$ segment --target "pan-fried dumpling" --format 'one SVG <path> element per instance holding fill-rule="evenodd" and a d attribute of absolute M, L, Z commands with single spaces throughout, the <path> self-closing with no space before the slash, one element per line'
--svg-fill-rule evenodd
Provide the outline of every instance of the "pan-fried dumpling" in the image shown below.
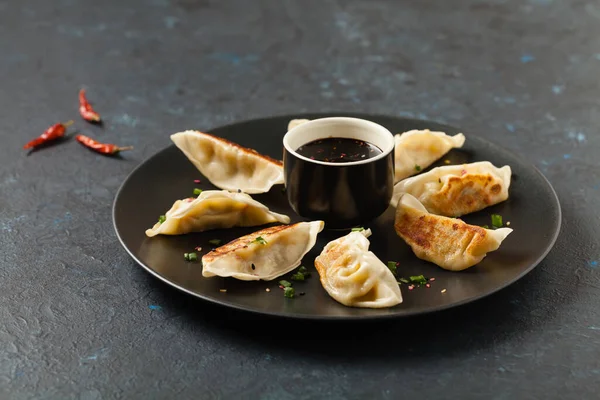
<path fill-rule="evenodd" d="M 157 223 L 145 232 L 149 238 L 160 234 L 165 235 L 178 235 L 193 232 L 200 232 L 215 229 L 222 229 L 234 227 L 247 227 L 261 225 L 276 222 L 287 224 L 291 221 L 288 216 L 272 212 L 264 205 L 244 193 L 236 193 L 215 190 L 211 191 L 204 191 L 196 198 L 177 200 L 165 215 L 165 221 Z"/>
<path fill-rule="evenodd" d="M 346 306 L 368 308 L 383 308 L 395 306 L 403 301 L 399 286 L 394 276 L 387 266 L 368 249 L 370 244 L 367 238 L 371 234 L 370 230 L 359 232 L 353 232 L 327 244 L 320 255 L 315 260 L 315 266 L 319 274 L 322 285 L 329 295 L 338 302 Z"/>
<path fill-rule="evenodd" d="M 409 194 L 405 194 L 400 197 L 395 216 L 395 231 L 412 249 L 418 258 L 431 262 L 446 270 L 457 271 L 463 270 L 481 262 L 487 253 L 497 250 L 504 239 L 513 231 L 509 228 L 503 228 L 492 230 L 468 224 L 459 219 L 445 217 L 428 213 L 424 206 L 414 197 Z"/>
<path fill-rule="evenodd" d="M 302 222 L 291 225 L 284 225 L 267 228 L 236 239 L 208 253 L 202 257 L 203 269 L 202 273 L 204 277 L 211 277 L 215 276 L 230 277 L 245 281 L 262 280 L 272 280 L 290 271 L 299 266 L 303 257 L 315 244 L 318 233 L 322 231 L 324 225 L 324 221 L 313 221 L 311 222 Z"/>
<path fill-rule="evenodd" d="M 453 148 L 458 148 L 462 147 L 465 141 L 465 136 L 461 133 L 451 136 L 441 132 L 426 130 L 413 130 L 395 135 L 395 180 L 396 182 L 413 175 L 428 167 L 443 156 Z"/>
<path fill-rule="evenodd" d="M 261 154 L 252 149 L 245 148 L 221 138 L 201 132 L 189 130 L 171 135 L 171 139 L 175 144 L 210 182 L 219 188 L 232 191 L 240 190 L 251 194 L 268 192 L 274 184 L 284 184 L 283 163 Z"/>
<path fill-rule="evenodd" d="M 452 217 L 457 217 L 480 210 L 508 199 L 511 180 L 511 169 L 509 165 L 498 168 L 488 161 L 459 165 L 437 167 L 426 173 L 403 180 L 395 185 L 391 204 L 395 206 L 403 193 L 407 193 L 417 198 L 430 213 Z"/>

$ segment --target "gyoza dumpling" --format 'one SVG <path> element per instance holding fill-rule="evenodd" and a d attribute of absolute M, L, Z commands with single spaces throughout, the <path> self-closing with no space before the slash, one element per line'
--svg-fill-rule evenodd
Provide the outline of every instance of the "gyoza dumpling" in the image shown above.
<path fill-rule="evenodd" d="M 504 239 L 513 231 L 509 228 L 503 228 L 492 230 L 468 224 L 459 219 L 445 217 L 428 213 L 424 206 L 414 197 L 409 194 L 404 194 L 400 198 L 397 206 L 395 220 L 395 231 L 412 249 L 418 258 L 434 263 L 444 269 L 455 271 L 463 270 L 479 263 L 490 252 L 497 250 Z"/>
<path fill-rule="evenodd" d="M 396 182 L 413 175 L 428 167 L 443 156 L 453 148 L 458 148 L 462 147 L 465 141 L 465 136 L 461 133 L 451 136 L 441 132 L 426 130 L 413 130 L 395 135 L 395 180 Z"/>
<path fill-rule="evenodd" d="M 508 191 L 511 181 L 511 166 L 496 167 L 490 162 L 486 161 L 459 165 L 437 167 L 426 173 L 403 180 L 395 185 L 391 204 L 396 205 L 400 196 L 405 192 L 417 198 L 430 213 L 452 217 L 456 217 L 477 211 L 506 200 L 509 195 Z"/>
<path fill-rule="evenodd" d="M 331 297 L 342 304 L 351 307 L 374 308 L 382 308 L 395 306 L 403 301 L 399 286 L 394 276 L 387 266 L 372 253 L 368 250 L 370 243 L 367 237 L 371 234 L 370 230 L 359 232 L 352 232 L 347 235 L 328 243 L 322 252 L 315 260 L 315 266 L 320 276 L 320 280 L 324 288 Z"/>
<path fill-rule="evenodd" d="M 202 257 L 203 269 L 202 273 L 204 277 L 211 277 L 215 276 L 230 277 L 246 281 L 259 280 L 272 280 L 290 271 L 299 266 L 303 257 L 315 244 L 318 233 L 322 231 L 324 225 L 324 221 L 313 221 L 267 228 L 236 239 L 208 253 Z"/>
<path fill-rule="evenodd" d="M 146 230 L 146 236 L 151 237 L 161 234 L 166 235 L 178 235 L 193 232 L 200 232 L 208 230 L 230 228 L 235 226 L 242 227 L 256 226 L 276 222 L 287 224 L 291 221 L 288 216 L 272 212 L 264 205 L 244 193 L 236 193 L 214 190 L 212 191 L 204 191 L 196 198 L 177 200 L 165 215 L 165 222 L 157 222 L 152 229 Z"/>
<path fill-rule="evenodd" d="M 219 188 L 234 191 L 240 190 L 251 194 L 268 192 L 274 184 L 284 184 L 283 163 L 261 154 L 252 149 L 245 148 L 221 138 L 201 132 L 189 130 L 171 135 L 171 139 L 175 144 L 210 182 Z"/>

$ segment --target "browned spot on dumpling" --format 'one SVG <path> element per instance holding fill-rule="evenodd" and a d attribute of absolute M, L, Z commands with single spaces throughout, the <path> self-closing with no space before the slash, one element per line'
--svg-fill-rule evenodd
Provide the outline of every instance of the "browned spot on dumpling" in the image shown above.
<path fill-rule="evenodd" d="M 435 214 L 453 217 L 459 216 L 481 210 L 491 204 L 506 200 L 506 197 L 502 197 L 502 187 L 499 179 L 489 174 L 467 174 L 462 176 L 454 176 L 450 177 L 441 189 L 435 194 L 423 201 L 424 206 L 431 212 Z"/>
<path fill-rule="evenodd" d="M 268 242 L 270 237 L 278 233 L 287 229 L 292 229 L 299 223 L 291 225 L 282 225 L 266 228 L 241 237 L 215 249 L 203 256 L 203 262 L 211 262 L 216 258 L 225 254 L 230 253 L 242 248 L 246 248 L 248 244 L 260 236 Z"/>
<path fill-rule="evenodd" d="M 397 217 L 395 224 L 395 229 L 398 234 L 417 244 L 421 247 L 425 248 L 429 248 L 430 246 L 429 238 L 431 237 L 431 224 L 426 215 L 423 215 L 413 221 L 411 216 L 407 213 L 398 218 Z"/>
<path fill-rule="evenodd" d="M 197 132 L 200 134 L 205 135 L 231 146 L 235 147 L 241 150 L 242 152 L 260 157 L 270 162 L 274 163 L 278 165 L 283 166 L 283 162 L 272 158 L 266 155 L 261 154 L 253 149 L 244 147 L 236 143 L 231 142 L 223 138 L 219 137 L 207 133 L 201 132 Z"/>

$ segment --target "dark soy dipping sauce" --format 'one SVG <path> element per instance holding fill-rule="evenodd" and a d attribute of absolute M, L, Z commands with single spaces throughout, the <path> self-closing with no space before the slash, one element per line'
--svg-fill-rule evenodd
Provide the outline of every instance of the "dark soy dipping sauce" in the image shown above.
<path fill-rule="evenodd" d="M 332 138 L 319 139 L 308 143 L 298 148 L 296 152 L 303 156 L 315 160 L 336 163 L 341 163 L 359 161 L 372 158 L 382 153 L 382 150 L 376 146 L 368 142 L 356 139 L 332 137 Z"/>

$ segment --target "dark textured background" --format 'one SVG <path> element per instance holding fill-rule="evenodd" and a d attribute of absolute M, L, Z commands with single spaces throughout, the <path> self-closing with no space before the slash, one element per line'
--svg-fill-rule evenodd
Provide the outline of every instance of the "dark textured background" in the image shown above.
<path fill-rule="evenodd" d="M 461 398 L 595 398 L 600 385 L 600 245 L 599 179 L 600 65 L 600 3 L 592 1 L 275 1 L 130 0 L 124 1 L 61 0 L 11 1 L 0 1 L 0 248 L 0 397 L 17 399 L 208 398 Z M 474 304 L 430 316 L 375 324 L 311 324 L 262 319 L 212 306 L 174 291 L 139 268 L 118 244 L 110 219 L 112 198 L 123 179 L 138 163 L 170 143 L 168 134 L 188 128 L 208 129 L 230 122 L 282 113 L 337 110 L 368 112 L 431 119 L 462 127 L 528 157 L 554 184 L 563 206 L 563 229 L 555 248 L 538 268 L 515 285 Z M 113 160 L 84 150 L 72 140 L 28 156 L 20 147 L 52 123 L 73 118 L 81 132 L 137 149 Z M 78 87 L 87 86 L 90 99 L 105 118 L 104 129 L 84 124 L 76 113 Z M 148 185 L 148 196 L 161 188 Z"/>

